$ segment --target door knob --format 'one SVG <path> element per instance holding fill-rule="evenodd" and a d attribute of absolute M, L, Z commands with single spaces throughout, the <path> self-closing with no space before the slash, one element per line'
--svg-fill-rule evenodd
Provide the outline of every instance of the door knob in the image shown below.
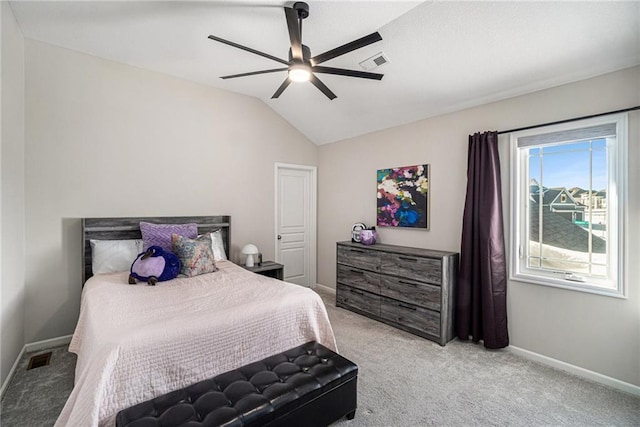
<path fill-rule="evenodd" d="M 277 235 L 277 239 L 280 240 L 282 239 L 281 235 Z"/>

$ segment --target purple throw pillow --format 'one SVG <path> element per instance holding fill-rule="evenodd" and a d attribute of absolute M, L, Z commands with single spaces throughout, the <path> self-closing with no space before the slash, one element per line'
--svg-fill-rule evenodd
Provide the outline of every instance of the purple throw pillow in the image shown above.
<path fill-rule="evenodd" d="M 140 222 L 140 229 L 142 234 L 143 246 L 143 250 L 145 251 L 151 246 L 160 246 L 166 251 L 172 252 L 172 234 L 176 234 L 187 238 L 194 239 L 197 237 L 197 224 L 193 223 L 185 224 L 157 224 L 145 222 Z"/>

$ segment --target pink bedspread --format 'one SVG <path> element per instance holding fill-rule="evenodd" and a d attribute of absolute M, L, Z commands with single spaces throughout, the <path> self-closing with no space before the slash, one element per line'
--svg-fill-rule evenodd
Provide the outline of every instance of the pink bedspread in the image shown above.
<path fill-rule="evenodd" d="M 74 388 L 55 426 L 81 426 L 114 425 L 116 412 L 132 405 L 313 340 L 336 351 L 334 335 L 322 300 L 315 292 L 309 289 L 251 273 L 228 261 L 217 262 L 220 270 L 215 273 L 158 283 L 155 287 L 140 284 L 133 286 L 127 284 L 127 272 L 95 276 L 88 280 L 83 290 L 80 316 L 69 349 L 78 355 Z"/>

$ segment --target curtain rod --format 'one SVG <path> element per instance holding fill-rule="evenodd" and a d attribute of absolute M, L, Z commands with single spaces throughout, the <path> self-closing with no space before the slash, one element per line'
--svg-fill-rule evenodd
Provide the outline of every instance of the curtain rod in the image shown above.
<path fill-rule="evenodd" d="M 619 110 L 596 114 L 569 119 L 552 122 L 513 129 L 501 131 L 498 131 L 498 135 L 508 133 L 519 131 L 532 129 L 542 127 L 553 125 L 566 123 L 580 120 L 593 118 L 607 115 L 626 112 L 640 109 L 640 106 L 631 107 Z"/>

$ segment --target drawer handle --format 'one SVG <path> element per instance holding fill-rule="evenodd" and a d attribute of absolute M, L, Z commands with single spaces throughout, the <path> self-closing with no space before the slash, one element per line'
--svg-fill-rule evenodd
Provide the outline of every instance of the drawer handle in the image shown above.
<path fill-rule="evenodd" d="M 402 308 L 408 309 L 414 311 L 416 311 L 416 307 L 411 306 L 403 304 L 404 303 L 398 303 L 398 306 Z"/>
<path fill-rule="evenodd" d="M 364 296 L 364 294 L 362 292 L 351 289 L 350 288 L 350 292 L 357 295 Z"/>
<path fill-rule="evenodd" d="M 409 285 L 414 287 L 418 287 L 418 284 L 411 282 L 404 281 L 402 280 L 397 281 L 402 284 Z"/>
<path fill-rule="evenodd" d="M 365 251 L 364 250 L 356 249 L 349 249 L 350 251 L 360 253 L 365 253 Z"/>
<path fill-rule="evenodd" d="M 350 268 L 350 272 L 362 275 L 364 275 L 364 271 L 357 270 L 351 269 Z"/>
<path fill-rule="evenodd" d="M 412 262 L 416 262 L 419 260 L 415 258 L 412 258 L 400 256 L 399 259 L 402 260 Z"/>

